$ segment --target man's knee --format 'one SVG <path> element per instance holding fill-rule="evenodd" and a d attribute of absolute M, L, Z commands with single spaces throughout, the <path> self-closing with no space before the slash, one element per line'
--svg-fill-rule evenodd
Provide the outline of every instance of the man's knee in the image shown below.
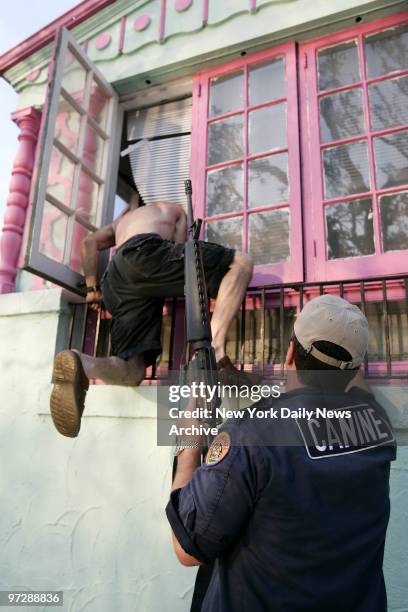
<path fill-rule="evenodd" d="M 252 258 L 247 254 L 237 251 L 234 256 L 234 264 L 238 266 L 242 272 L 246 273 L 250 277 L 252 276 L 254 264 Z"/>

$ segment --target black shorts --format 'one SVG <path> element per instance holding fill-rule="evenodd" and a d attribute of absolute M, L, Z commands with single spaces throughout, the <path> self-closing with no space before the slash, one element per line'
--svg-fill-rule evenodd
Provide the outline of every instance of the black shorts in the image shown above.
<path fill-rule="evenodd" d="M 105 306 L 112 316 L 111 325 L 112 354 L 124 359 L 143 354 L 147 366 L 154 364 L 158 356 L 162 351 L 161 341 L 162 313 L 165 297 L 184 297 L 184 245 L 161 239 L 160 234 L 137 234 L 124 243 L 115 254 L 101 280 L 101 285 Z M 227 272 L 233 260 L 235 251 L 214 243 L 201 242 L 204 269 L 209 296 L 215 299 L 222 279 Z"/>

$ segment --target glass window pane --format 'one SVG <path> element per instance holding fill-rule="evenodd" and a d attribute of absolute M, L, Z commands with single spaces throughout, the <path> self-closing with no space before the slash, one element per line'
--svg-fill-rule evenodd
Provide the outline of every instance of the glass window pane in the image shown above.
<path fill-rule="evenodd" d="M 351 84 L 360 81 L 360 74 L 358 53 L 356 40 L 348 43 L 343 43 L 334 47 L 323 49 L 318 52 L 318 68 L 319 90 L 325 90 Z"/>
<path fill-rule="evenodd" d="M 87 167 L 92 170 L 96 174 L 101 175 L 104 147 L 104 140 L 99 136 L 94 128 L 88 123 L 86 130 L 85 143 L 83 153 L 83 160 Z"/>
<path fill-rule="evenodd" d="M 280 57 L 268 62 L 251 66 L 249 70 L 249 102 L 251 106 L 261 104 L 285 96 L 285 68 L 284 57 Z"/>
<path fill-rule="evenodd" d="M 62 81 L 62 87 L 79 103 L 83 103 L 84 94 L 87 72 L 83 66 L 72 53 L 68 49 L 66 56 Z"/>
<path fill-rule="evenodd" d="M 79 183 L 79 187 L 76 205 L 76 212 L 83 219 L 96 226 L 98 207 L 98 203 L 100 187 L 85 171 L 81 170 Z"/>
<path fill-rule="evenodd" d="M 286 129 L 286 103 L 282 103 L 253 111 L 249 115 L 249 153 L 252 155 L 275 149 L 285 148 L 287 146 Z"/>
<path fill-rule="evenodd" d="M 234 74 L 229 74 L 226 76 L 221 76 L 211 79 L 210 94 L 210 117 L 212 117 L 243 109 L 244 105 L 244 76 L 242 71 Z"/>
<path fill-rule="evenodd" d="M 408 76 L 405 76 L 376 83 L 368 86 L 370 105 L 371 124 L 373 130 L 379 130 L 402 125 L 408 123 Z"/>
<path fill-rule="evenodd" d="M 78 273 L 83 274 L 83 270 L 82 265 L 80 249 L 82 240 L 90 233 L 88 229 L 79 223 L 74 221 L 74 226 L 73 230 L 71 247 L 70 262 L 69 267 Z"/>
<path fill-rule="evenodd" d="M 369 78 L 378 76 L 401 70 L 405 70 L 408 65 L 408 25 L 391 29 L 365 37 L 365 50 L 367 69 L 367 74 Z"/>
<path fill-rule="evenodd" d="M 66 239 L 68 221 L 68 217 L 56 207 L 46 200 L 44 205 L 39 248 L 40 252 L 55 261 L 63 263 Z"/>
<path fill-rule="evenodd" d="M 408 191 L 380 197 L 380 209 L 382 233 L 383 247 L 384 251 L 408 249 Z"/>
<path fill-rule="evenodd" d="M 328 206 L 325 209 L 327 228 L 328 258 L 333 259 L 353 257 L 373 254 L 375 251 L 373 233 L 373 218 L 371 198 L 351 201 Z"/>
<path fill-rule="evenodd" d="M 62 143 L 74 153 L 78 153 L 78 146 L 81 121 L 81 115 L 61 96 L 59 101 L 56 119 L 56 124 L 55 135 L 61 143 Z"/>
<path fill-rule="evenodd" d="M 47 188 L 47 192 L 56 198 L 67 207 L 69 207 L 71 203 L 72 188 L 74 177 L 75 165 L 69 158 L 64 155 L 54 146 L 52 150 L 49 174 Z"/>
<path fill-rule="evenodd" d="M 241 251 L 242 251 L 242 216 L 212 222 L 206 224 L 206 240 L 210 242 L 214 242 L 218 244 Z"/>
<path fill-rule="evenodd" d="M 320 99 L 320 118 L 321 140 L 324 143 L 340 140 L 348 137 L 358 135 L 364 133 L 364 117 L 362 101 L 362 93 L 360 89 L 355 89 L 348 91 L 334 94 L 326 96 Z"/>
<path fill-rule="evenodd" d="M 248 205 L 252 208 L 270 204 L 287 202 L 289 200 L 288 179 L 288 157 L 287 152 L 269 157 L 250 161 L 248 165 L 248 178 L 249 182 L 248 187 L 249 191 L 248 196 Z"/>
<path fill-rule="evenodd" d="M 374 139 L 375 163 L 376 168 L 377 186 L 379 189 L 408 184 L 408 131 L 380 137 Z"/>
<path fill-rule="evenodd" d="M 242 115 L 238 115 L 213 123 L 208 126 L 208 164 L 211 165 L 227 161 L 241 158 L 243 155 L 243 119 Z"/>
<path fill-rule="evenodd" d="M 207 216 L 215 215 L 242 210 L 244 198 L 243 193 L 243 165 L 224 168 L 216 171 L 209 172 L 207 178 Z"/>
<path fill-rule="evenodd" d="M 288 209 L 279 209 L 277 210 L 253 214 L 249 215 L 249 253 L 254 261 L 255 265 L 274 263 L 286 261 L 290 256 L 290 242 L 289 238 L 290 214 Z"/>
<path fill-rule="evenodd" d="M 110 99 L 105 92 L 96 81 L 92 82 L 90 97 L 89 107 L 88 111 L 90 115 L 102 128 L 106 128 L 106 122 L 108 111 L 109 103 Z"/>
<path fill-rule="evenodd" d="M 323 152 L 324 175 L 325 181 L 325 197 L 329 199 L 357 193 L 363 193 L 370 190 L 369 166 L 368 159 L 367 142 L 356 142 L 326 149 Z"/>

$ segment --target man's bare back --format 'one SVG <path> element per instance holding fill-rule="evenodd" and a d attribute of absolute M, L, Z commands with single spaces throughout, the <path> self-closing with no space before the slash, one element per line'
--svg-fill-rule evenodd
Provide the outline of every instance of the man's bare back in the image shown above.
<path fill-rule="evenodd" d="M 186 236 L 186 216 L 182 206 L 168 203 L 157 203 L 132 210 L 130 210 L 114 222 L 115 240 L 116 247 L 120 246 L 129 239 L 138 234 L 151 233 L 157 233 L 165 240 L 173 240 L 180 243 L 185 242 Z"/>

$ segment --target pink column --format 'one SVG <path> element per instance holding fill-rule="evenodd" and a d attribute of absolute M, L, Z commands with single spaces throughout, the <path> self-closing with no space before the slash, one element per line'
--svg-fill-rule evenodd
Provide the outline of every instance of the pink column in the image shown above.
<path fill-rule="evenodd" d="M 12 119 L 20 129 L 18 140 L 20 144 L 14 162 L 5 215 L 2 235 L 0 239 L 0 293 L 9 293 L 15 291 L 15 281 L 18 259 L 21 247 L 24 226 L 28 204 L 34 160 L 40 122 L 41 113 L 32 106 L 18 111 L 12 114 Z"/>

